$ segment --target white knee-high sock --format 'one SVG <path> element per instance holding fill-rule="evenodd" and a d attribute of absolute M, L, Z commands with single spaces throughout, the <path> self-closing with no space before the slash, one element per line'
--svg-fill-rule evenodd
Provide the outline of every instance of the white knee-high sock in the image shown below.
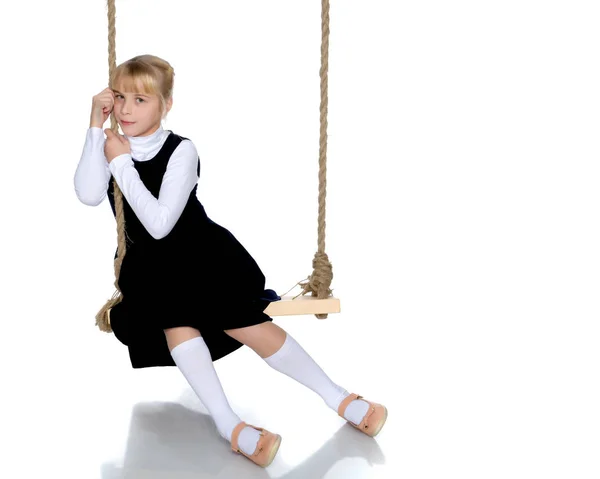
<path fill-rule="evenodd" d="M 319 395 L 331 409 L 337 412 L 340 404 L 349 394 L 345 389 L 339 386 L 330 379 L 322 369 L 287 332 L 286 340 L 278 351 L 272 355 L 264 359 L 272 368 L 288 376 L 309 388 Z M 354 400 L 348 406 L 344 414 L 346 419 L 359 424 L 368 410 L 368 403 L 361 400 Z"/>
<path fill-rule="evenodd" d="M 202 337 L 196 337 L 179 344 L 171 350 L 171 354 L 176 364 L 215 422 L 220 435 L 231 442 L 231 435 L 234 429 L 241 421 L 231 408 L 229 404 L 215 369 L 207 345 Z M 239 433 L 239 447 L 247 454 L 254 454 L 260 434 L 255 428 L 246 427 Z"/>

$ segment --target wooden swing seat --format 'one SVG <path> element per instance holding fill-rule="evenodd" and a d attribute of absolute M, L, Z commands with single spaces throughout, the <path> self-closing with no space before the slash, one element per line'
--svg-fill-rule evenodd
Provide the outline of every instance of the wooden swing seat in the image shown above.
<path fill-rule="evenodd" d="M 314 296 L 306 295 L 295 298 L 291 295 L 287 296 L 282 296 L 281 300 L 270 303 L 264 312 L 270 316 L 280 316 L 303 315 L 339 313 L 341 310 L 339 298 L 331 297 L 320 299 Z"/>

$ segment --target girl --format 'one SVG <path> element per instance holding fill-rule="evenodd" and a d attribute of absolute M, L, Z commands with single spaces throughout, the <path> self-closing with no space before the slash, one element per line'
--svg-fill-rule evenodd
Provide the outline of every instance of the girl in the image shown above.
<path fill-rule="evenodd" d="M 269 303 L 281 299 L 274 291 L 265 289 L 265 276 L 249 253 L 230 232 L 210 219 L 196 195 L 200 169 L 198 154 L 193 141 L 162 128 L 161 122 L 172 107 L 174 71 L 167 61 L 152 55 L 141 55 L 124 62 L 115 69 L 108 87 L 93 97 L 89 129 L 74 179 L 76 195 L 85 205 L 98 206 L 107 196 L 115 216 L 113 177 L 123 193 L 127 247 L 117 283 L 124 299 L 110 311 L 110 324 L 115 335 L 128 349 L 132 367 L 177 366 L 214 420 L 220 435 L 230 442 L 232 449 L 265 468 L 272 462 L 281 442 L 279 435 L 243 422 L 230 407 L 212 362 L 246 345 L 251 348 L 270 366 L 306 386 L 320 396 L 329 407 L 365 434 L 375 437 L 387 419 L 386 408 L 347 391 L 332 381 L 300 345 L 264 312 Z M 101 129 L 113 111 L 123 135 Z M 225 290 L 242 291 L 240 299 L 227 297 Z M 218 304 L 227 304 L 227 315 L 217 310 Z"/>

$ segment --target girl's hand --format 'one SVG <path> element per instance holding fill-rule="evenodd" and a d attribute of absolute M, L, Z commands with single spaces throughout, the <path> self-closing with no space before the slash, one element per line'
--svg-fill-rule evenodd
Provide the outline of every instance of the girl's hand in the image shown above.
<path fill-rule="evenodd" d="M 110 129 L 105 129 L 104 131 L 107 136 L 104 148 L 104 153 L 109 163 L 115 158 L 120 155 L 127 153 L 131 154 L 130 146 L 128 140 L 124 135 L 116 134 Z"/>
<path fill-rule="evenodd" d="M 94 96 L 92 102 L 92 106 L 90 118 L 90 127 L 94 126 L 101 128 L 109 117 L 114 107 L 114 93 L 110 88 L 106 88 L 101 92 Z"/>

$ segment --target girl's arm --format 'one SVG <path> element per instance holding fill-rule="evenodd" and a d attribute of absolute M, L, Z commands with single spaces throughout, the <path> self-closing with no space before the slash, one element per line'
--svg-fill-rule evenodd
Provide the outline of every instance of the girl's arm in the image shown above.
<path fill-rule="evenodd" d="M 116 157 L 109 163 L 109 169 L 116 180 L 126 200 L 142 224 L 153 238 L 161 239 L 168 235 L 180 217 L 192 191 L 198 180 L 197 170 L 199 159 L 195 145 L 189 140 L 183 140 L 174 151 L 170 158 L 162 181 L 158 199 L 146 188 L 133 164 L 130 154 L 123 154 Z"/>
<path fill-rule="evenodd" d="M 97 127 L 90 127 L 87 132 L 86 139 L 81 157 L 74 176 L 74 185 L 76 194 L 79 200 L 83 203 L 90 206 L 96 206 L 100 204 L 106 196 L 108 184 L 111 176 L 109 165 L 103 152 L 105 140 L 103 130 Z"/>

